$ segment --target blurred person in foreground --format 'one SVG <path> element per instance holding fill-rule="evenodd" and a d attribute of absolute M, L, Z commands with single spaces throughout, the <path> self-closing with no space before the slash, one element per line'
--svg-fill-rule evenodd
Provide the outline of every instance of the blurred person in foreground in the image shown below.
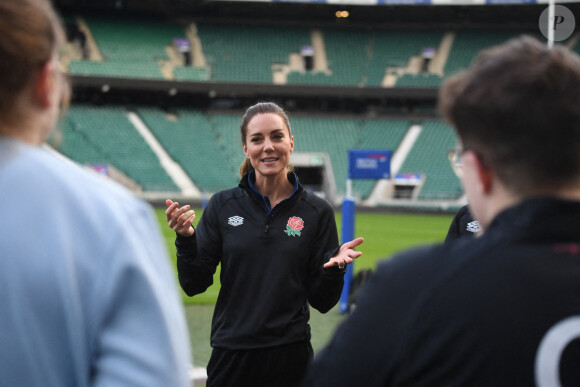
<path fill-rule="evenodd" d="M 402 253 L 381 264 L 362 290 L 356 309 L 338 329 L 330 343 L 318 356 L 309 370 L 305 385 L 316 386 L 537 386 L 579 385 L 580 374 L 580 286 L 580 58 L 563 46 L 550 48 L 529 37 L 522 37 L 482 52 L 468 70 L 447 80 L 440 90 L 440 109 L 456 130 L 462 145 L 463 181 L 472 214 L 486 231 L 479 238 L 464 238 L 450 244 L 421 248 Z"/>
<path fill-rule="evenodd" d="M 189 339 L 174 275 L 151 208 L 123 188 L 41 147 L 58 119 L 61 104 L 67 99 L 68 88 L 59 68 L 58 53 L 64 43 L 64 33 L 48 0 L 0 0 L 0 214 L 0 386 L 187 386 L 190 360 Z"/>
<path fill-rule="evenodd" d="M 204 292 L 212 283 L 217 266 L 221 263 L 220 288 L 212 323 L 211 343 L 213 350 L 207 369 L 208 375 L 207 386 L 237 386 L 268 387 L 298 386 L 313 355 L 310 339 L 309 304 L 324 314 L 337 304 L 341 294 L 346 266 L 363 253 L 352 250 L 364 241 L 361 237 L 339 246 L 333 207 L 327 201 L 304 189 L 289 164 L 294 142 L 288 116 L 280 106 L 270 102 L 262 102 L 249 107 L 243 117 L 241 127 L 241 144 L 246 158 L 240 169 L 241 180 L 238 187 L 222 191 L 212 196 L 196 228 L 192 226 L 196 213 L 187 205 L 178 208 L 178 203 L 168 200 L 166 214 L 169 227 L 176 231 L 177 265 L 181 287 L 190 296 Z"/>

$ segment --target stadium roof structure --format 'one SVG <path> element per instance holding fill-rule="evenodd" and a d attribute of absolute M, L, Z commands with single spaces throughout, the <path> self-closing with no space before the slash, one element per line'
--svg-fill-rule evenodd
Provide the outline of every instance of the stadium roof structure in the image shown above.
<path fill-rule="evenodd" d="M 63 12 L 87 15 L 100 14 L 124 17 L 152 16 L 159 19 L 191 21 L 195 22 L 252 23 L 259 25 L 304 25 L 317 27 L 334 26 L 347 28 L 424 29 L 439 27 L 454 29 L 538 29 L 538 20 L 541 13 L 546 7 L 545 0 L 314 0 L 263 1 L 224 0 L 54 0 L 55 5 Z M 198 106 L 209 106 L 233 104 L 247 105 L 247 101 L 262 99 L 276 100 L 288 106 L 307 106 L 317 110 L 327 106 L 350 111 L 364 110 L 368 106 L 398 106 L 404 109 L 410 105 L 435 104 L 438 90 L 434 87 L 395 87 L 391 88 L 288 84 L 284 85 L 201 81 L 178 81 L 174 80 L 119 78 L 90 75 L 72 75 L 75 99 L 87 102 L 139 102 L 145 99 L 157 105 L 174 105 L 194 103 Z M 575 14 L 580 15 L 580 2 L 571 2 L 566 4 Z M 349 12 L 348 19 L 336 19 L 335 12 L 346 8 Z"/>
<path fill-rule="evenodd" d="M 55 6 L 62 10 L 70 11 L 118 13 L 139 13 L 170 17 L 240 21 L 262 23 L 338 23 L 342 26 L 355 25 L 379 25 L 388 26 L 400 24 L 432 25 L 437 24 L 471 26 L 487 26 L 529 23 L 537 25 L 538 18 L 542 10 L 547 6 L 548 0 L 266 0 L 54 0 Z M 575 12 L 579 10 L 580 0 L 560 0 L 557 4 L 565 4 Z M 349 18 L 337 18 L 336 12 L 340 10 L 348 10 Z"/>

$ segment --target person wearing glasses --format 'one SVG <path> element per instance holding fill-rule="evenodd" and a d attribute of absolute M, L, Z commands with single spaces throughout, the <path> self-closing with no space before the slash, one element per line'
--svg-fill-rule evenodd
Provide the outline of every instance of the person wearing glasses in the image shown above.
<path fill-rule="evenodd" d="M 556 386 L 577 385 L 580 377 L 580 195 L 580 57 L 560 44 L 551 48 L 530 37 L 523 36 L 483 51 L 467 70 L 447 79 L 440 89 L 439 107 L 456 131 L 462 148 L 462 182 L 468 199 L 470 212 L 486 231 L 479 238 L 462 238 L 453 243 L 424 247 L 401 253 L 381 263 L 360 293 L 356 309 L 337 330 L 329 345 L 321 351 L 308 371 L 305 386 Z"/>

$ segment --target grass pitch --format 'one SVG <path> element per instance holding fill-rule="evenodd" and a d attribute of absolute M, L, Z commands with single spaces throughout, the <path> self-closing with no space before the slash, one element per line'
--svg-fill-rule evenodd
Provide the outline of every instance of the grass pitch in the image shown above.
<path fill-rule="evenodd" d="M 355 273 L 362 269 L 374 269 L 380 260 L 387 259 L 395 253 L 409 248 L 421 245 L 442 242 L 447 234 L 453 215 L 423 214 L 358 213 L 355 218 L 355 236 L 365 237 L 365 242 L 358 248 L 364 254 L 355 262 Z M 214 277 L 214 284 L 204 293 L 189 298 L 182 292 L 189 328 L 195 366 L 206 367 L 211 353 L 211 348 L 209 343 L 212 314 L 219 290 L 219 266 Z M 322 348 L 329 340 L 337 326 L 345 316 L 340 314 L 337 307 L 323 315 L 311 308 L 312 344 L 315 352 Z M 175 233 L 166 226 L 164 208 L 157 208 L 156 213 L 174 266 L 175 268 Z M 340 238 L 341 234 L 341 213 L 336 213 L 336 219 Z M 201 209 L 195 209 L 198 221 L 202 213 Z"/>

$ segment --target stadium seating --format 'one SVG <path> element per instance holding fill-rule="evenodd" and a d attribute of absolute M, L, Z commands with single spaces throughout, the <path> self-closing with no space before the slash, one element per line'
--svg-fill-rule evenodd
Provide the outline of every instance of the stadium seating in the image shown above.
<path fill-rule="evenodd" d="M 329 79 L 334 85 L 349 86 L 364 86 L 369 59 L 368 49 L 370 41 L 370 36 L 367 30 L 331 28 L 323 28 L 325 46 L 329 69 L 332 73 L 332 77 Z"/>
<path fill-rule="evenodd" d="M 406 120 L 395 120 L 374 119 L 363 121 L 360 130 L 361 136 L 359 146 L 362 149 L 369 149 L 390 150 L 394 153 L 397 149 L 408 129 L 410 125 L 410 121 Z M 362 180 L 353 180 L 353 192 L 354 196 L 364 199 L 368 198 L 376 182 L 374 179 L 366 179 Z"/>
<path fill-rule="evenodd" d="M 468 67 L 480 51 L 484 49 L 504 42 L 510 39 L 525 33 L 535 36 L 539 39 L 537 32 L 533 31 L 516 30 L 512 29 L 506 29 L 502 30 L 465 30 L 457 31 L 450 54 L 445 67 L 445 74 L 450 75 L 460 70 Z"/>
<path fill-rule="evenodd" d="M 206 68 L 190 67 L 175 67 L 173 70 L 175 80 L 182 81 L 207 81 L 211 78 Z"/>
<path fill-rule="evenodd" d="M 164 79 L 160 66 L 160 61 L 169 61 L 170 59 L 166 51 L 166 46 L 171 46 L 174 38 L 182 38 L 186 35 L 183 26 L 166 22 L 124 19 L 121 21 L 115 18 L 99 18 L 93 17 L 87 19 L 87 23 L 104 59 L 103 62 L 83 60 L 73 60 L 69 65 L 70 74 L 109 76 L 136 78 L 143 78 Z"/>
<path fill-rule="evenodd" d="M 202 192 L 214 192 L 237 185 L 237 170 L 227 157 L 227 154 L 218 142 L 219 135 L 210 125 L 207 118 L 202 112 L 195 110 L 177 110 L 173 115 L 167 115 L 161 110 L 149 108 L 138 108 L 137 113 L 175 161 L 179 163 L 184 170 Z"/>
<path fill-rule="evenodd" d="M 434 88 L 440 86 L 443 78 L 437 75 L 433 74 L 418 74 L 414 75 L 410 74 L 405 74 L 397 78 L 396 87 L 407 87 L 430 88 Z"/>
<path fill-rule="evenodd" d="M 420 57 L 423 50 L 428 48 L 437 49 L 443 36 L 443 30 L 421 29 L 417 30 L 378 30 L 373 32 L 372 56 L 371 65 L 369 66 L 367 86 L 380 86 L 387 68 L 406 68 L 409 62 L 412 57 Z M 415 85 L 418 87 L 432 87 L 432 84 Z M 403 86 L 397 82 L 396 86 Z"/>
<path fill-rule="evenodd" d="M 248 83 L 274 83 L 275 66 L 285 66 L 285 80 L 287 84 L 363 87 L 437 88 L 446 77 L 468 66 L 481 50 L 523 33 L 539 36 L 538 32 L 513 29 L 426 29 L 362 28 L 323 25 L 315 28 L 323 39 L 328 70 L 316 72 L 288 68 L 291 54 L 298 54 L 303 46 L 312 45 L 314 27 L 284 25 L 228 24 L 203 21 L 195 24 L 207 67 L 173 66 L 173 80 L 184 81 Z M 180 164 L 191 179 L 202 191 L 213 192 L 238 184 L 238 167 L 244 159 L 239 136 L 240 111 L 232 113 L 179 108 L 169 114 L 155 107 L 137 107 L 136 111 L 170 155 Z M 154 154 L 125 117 L 126 108 L 96 108 L 85 105 L 72 105 L 68 118 L 62 125 L 64 138 L 60 146 L 62 152 L 83 163 L 110 163 L 134 179 L 147 191 L 176 191 L 177 187 L 160 165 Z M 171 60 L 167 49 L 174 39 L 186 36 L 185 26 L 181 24 L 137 19 L 118 23 L 113 19 L 89 17 L 87 21 L 105 61 L 71 60 L 68 72 L 75 74 L 157 79 L 165 78 L 162 63 Z M 297 114 L 291 118 L 298 152 L 324 152 L 330 155 L 338 196 L 345 194 L 347 171 L 347 150 L 355 148 L 396 150 L 410 125 L 410 120 L 372 119 L 361 117 L 320 117 L 309 114 Z M 425 173 L 427 178 L 419 196 L 420 201 L 443 200 L 454 201 L 462 194 L 459 182 L 449 166 L 447 151 L 454 147 L 455 137 L 450 127 L 432 119 L 433 103 L 425 105 L 424 112 L 416 106 L 414 112 L 432 118 L 418 119 L 424 129 L 401 167 L 400 173 Z M 410 65 L 412 58 L 417 64 L 424 48 L 438 48 L 443 40 L 451 36 L 449 55 L 437 74 L 419 71 Z M 369 196 L 376 181 L 353 181 L 354 196 L 364 199 Z M 387 69 L 395 80 L 387 86 L 384 82 Z M 392 112 L 400 113 L 400 107 L 394 107 Z M 573 48 L 580 53 L 580 44 Z"/>
<path fill-rule="evenodd" d="M 71 158 L 83 164 L 95 164 L 112 165 L 140 185 L 144 191 L 165 192 L 177 192 L 177 187 L 161 166 L 156 156 L 148 145 L 135 129 L 126 116 L 126 109 L 119 107 L 101 107 L 97 108 L 86 105 L 74 105 L 69 108 L 66 118 L 62 125 L 62 143 L 56 147 L 61 152 Z"/>
<path fill-rule="evenodd" d="M 328 154 L 331 158 L 334 175 L 338 192 L 344 193 L 346 185 L 347 162 L 348 149 L 357 147 L 359 121 L 355 119 L 339 118 L 297 117 L 292 117 L 292 128 L 295 139 L 295 151 L 300 152 L 323 152 Z"/>
<path fill-rule="evenodd" d="M 459 181 L 452 170 L 448 157 L 448 151 L 455 148 L 457 139 L 453 130 L 449 125 L 439 121 L 427 121 L 422 124 L 423 128 L 422 131 L 398 173 L 420 173 L 425 175 L 426 179 L 419 195 L 419 200 L 454 200 L 460 197 L 462 193 L 462 189 Z"/>
<path fill-rule="evenodd" d="M 239 167 L 244 159 L 239 131 L 240 115 L 211 112 L 207 113 L 193 109 L 177 109 L 169 114 L 157 108 L 145 107 L 132 107 L 169 155 L 180 165 L 193 182 L 201 191 L 211 193 L 237 185 L 239 178 Z M 104 164 L 114 166 L 142 186 L 145 192 L 179 192 L 178 188 L 160 164 L 159 160 L 127 118 L 128 109 L 119 107 L 96 107 L 85 105 L 75 105 L 69 109 L 68 118 L 61 124 L 62 142 L 56 147 L 62 153 L 83 164 Z M 297 116 L 291 118 L 296 152 L 323 152 L 329 155 L 332 165 L 338 196 L 345 195 L 346 187 L 349 149 L 386 149 L 396 151 L 411 124 L 408 120 Z M 426 121 L 423 125 L 423 130 L 399 172 L 404 173 L 423 173 L 428 177 L 418 198 L 422 200 L 454 200 L 461 196 L 461 187 L 447 160 L 447 151 L 455 146 L 455 134 L 449 126 L 438 121 Z M 353 196 L 365 200 L 370 194 L 377 180 L 353 180 Z"/>
<path fill-rule="evenodd" d="M 320 27 L 328 66 L 328 72 L 318 72 L 289 70 L 285 79 L 287 84 L 328 85 L 366 87 L 381 87 L 388 68 L 396 73 L 395 87 L 435 88 L 440 85 L 444 77 L 468 66 L 476 55 L 483 49 L 524 33 L 539 37 L 538 32 L 513 29 L 468 30 L 422 29 L 378 29 L 327 27 Z M 205 81 L 255 83 L 273 83 L 273 65 L 288 65 L 290 54 L 299 54 L 302 47 L 312 45 L 311 33 L 312 29 L 305 26 L 232 24 L 200 22 L 195 24 L 208 67 L 196 67 L 177 65 L 172 67 L 170 79 L 185 81 Z M 99 61 L 72 59 L 68 65 L 70 74 L 159 79 L 168 78 L 162 71 L 163 62 L 170 61 L 167 50 L 175 38 L 186 37 L 185 25 L 175 23 L 136 19 L 127 19 L 120 22 L 114 18 L 89 17 L 86 21 L 105 60 Z M 444 74 L 418 73 L 417 69 L 408 69 L 411 59 L 420 57 L 423 50 L 427 48 L 437 49 L 446 31 L 454 33 L 450 54 L 444 66 Z M 66 20 L 72 22 L 70 15 Z"/>
<path fill-rule="evenodd" d="M 310 44 L 310 34 L 309 29 L 300 27 L 244 25 L 230 25 L 206 23 L 197 23 L 198 34 L 201 39 L 206 60 L 211 68 L 211 79 L 217 81 L 263 83 L 273 83 L 272 64 L 288 64 L 290 53 L 299 53 L 302 46 Z"/>

